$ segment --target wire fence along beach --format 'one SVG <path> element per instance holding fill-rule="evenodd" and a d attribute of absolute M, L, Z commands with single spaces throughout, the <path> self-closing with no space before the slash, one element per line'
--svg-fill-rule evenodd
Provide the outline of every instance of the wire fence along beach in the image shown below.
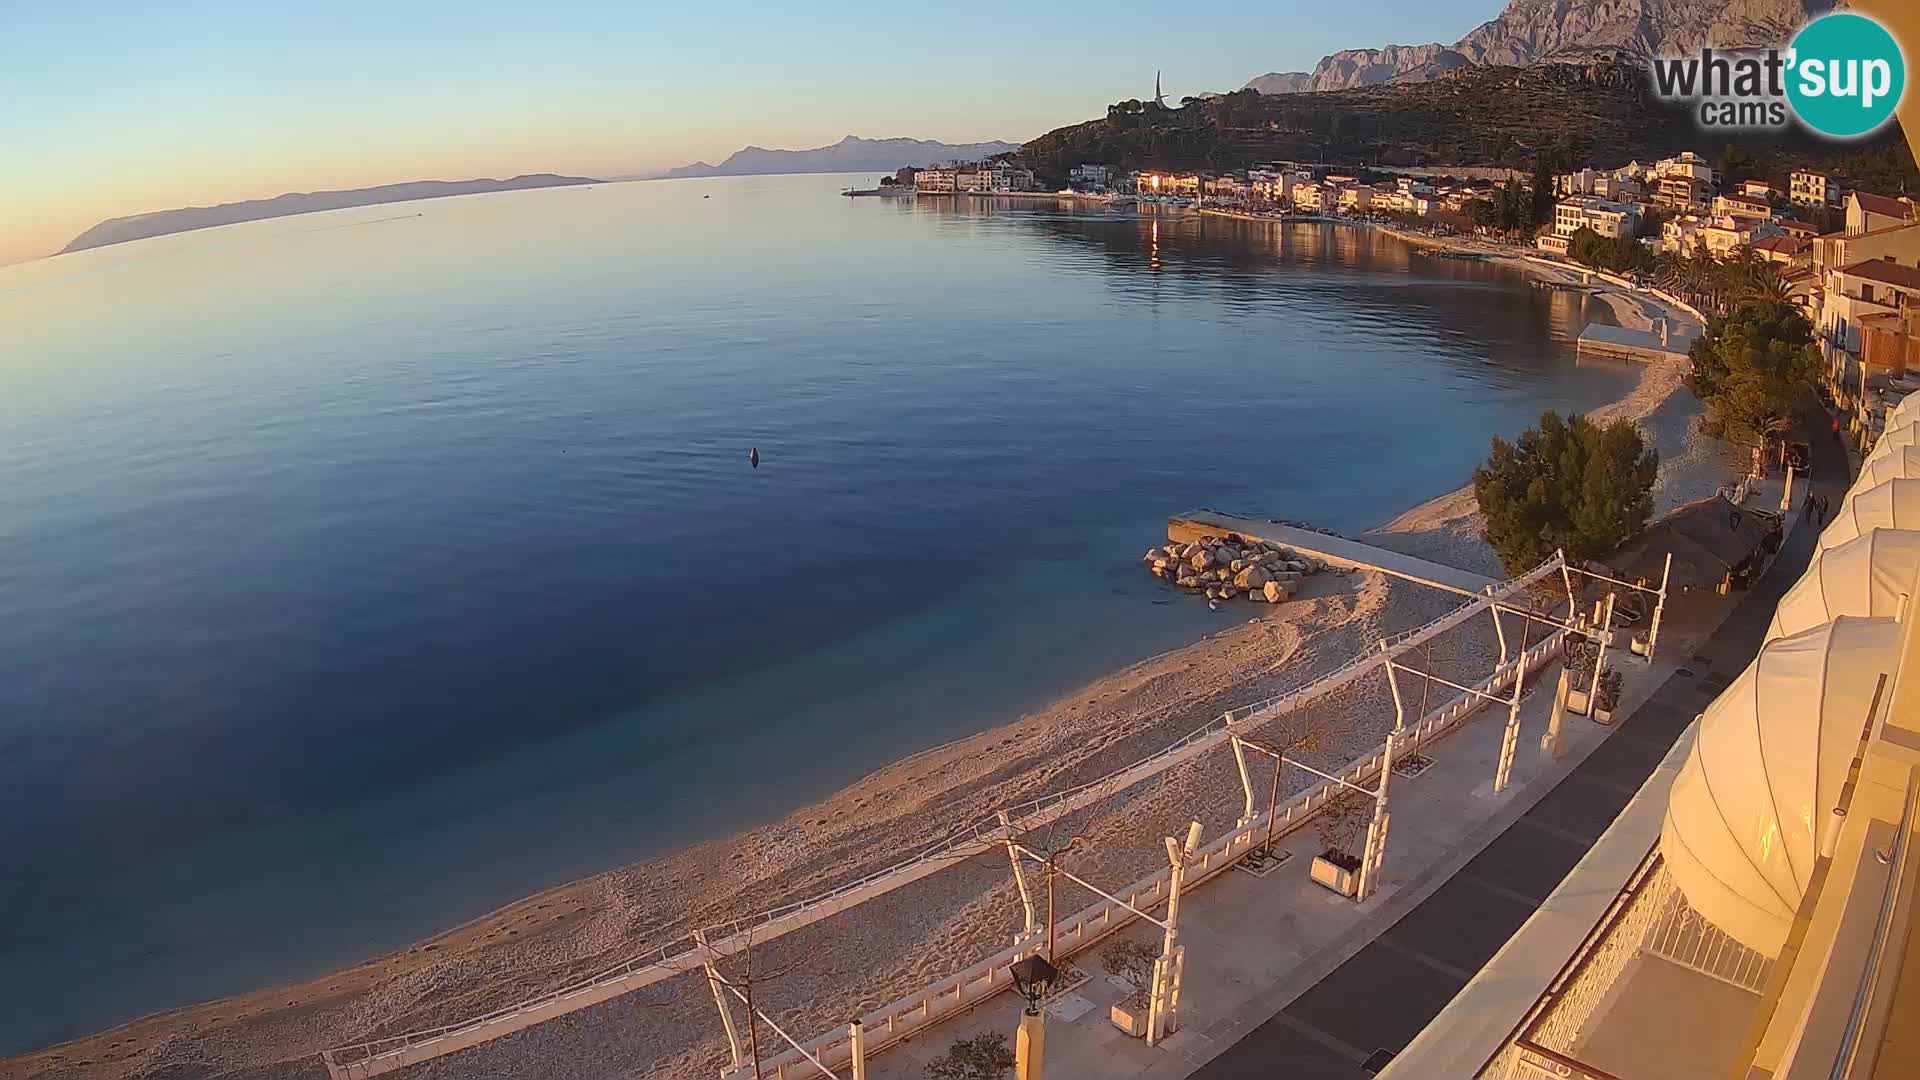
<path fill-rule="evenodd" d="M 329 1048 L 321 1056 L 333 1080 L 370 1077 L 470 1047 L 700 968 L 707 959 L 732 955 L 890 892 L 1099 802 L 1225 743 L 1232 729 L 1266 723 L 1343 688 L 1386 663 L 1390 657 L 1464 623 L 1510 595 L 1533 586 L 1561 570 L 1565 560 L 1557 554 L 1534 570 L 1489 588 L 1481 595 L 1425 624 L 1390 636 L 1337 668 L 1291 690 L 1225 712 L 1154 753 L 1092 781 L 997 811 L 944 833 L 904 860 L 812 897 L 694 931 L 663 944 L 646 948 L 598 973 L 543 994 L 460 1022 Z"/>

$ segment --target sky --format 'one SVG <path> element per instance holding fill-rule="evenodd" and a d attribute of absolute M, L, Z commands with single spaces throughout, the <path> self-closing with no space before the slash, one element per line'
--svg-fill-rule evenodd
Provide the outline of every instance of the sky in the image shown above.
<path fill-rule="evenodd" d="M 604 177 L 642 173 L 699 160 L 718 161 L 744 145 L 806 149 L 847 136 L 1018 141 L 1101 114 L 1110 101 L 1148 96 L 1160 68 L 1170 97 L 1234 88 L 1267 71 L 1305 69 L 1335 49 L 1456 39 L 1500 10 L 1502 0 L 1369 0 L 1362 19 L 1304 0 L 1222 7 L 1216 16 L 1146 0 L 1104 0 L 1073 16 L 995 0 L 950 7 L 856 0 L 819 4 L 774 0 L 497 3 L 492 0 L 344 0 L 332 3 L 87 0 L 0 0 L 0 265 L 49 254 L 100 219 L 141 212 L 389 182 L 555 172 Z"/>

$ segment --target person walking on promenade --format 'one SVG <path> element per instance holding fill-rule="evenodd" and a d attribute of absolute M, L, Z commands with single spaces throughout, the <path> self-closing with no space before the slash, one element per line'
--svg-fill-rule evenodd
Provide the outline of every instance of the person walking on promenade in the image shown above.
<path fill-rule="evenodd" d="M 1810 490 L 1806 494 L 1801 507 L 1800 519 L 1804 522 L 1810 518 L 1813 512 L 1815 505 L 1815 496 Z"/>

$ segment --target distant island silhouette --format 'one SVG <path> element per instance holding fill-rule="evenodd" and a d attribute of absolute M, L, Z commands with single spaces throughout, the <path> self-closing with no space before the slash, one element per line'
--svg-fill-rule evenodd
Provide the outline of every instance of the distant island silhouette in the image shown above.
<path fill-rule="evenodd" d="M 698 162 L 634 179 L 665 179 L 697 177 L 842 172 L 890 172 L 906 166 L 920 166 L 951 161 L 972 161 L 1020 150 L 1020 144 L 994 141 L 981 143 L 955 144 L 906 138 L 866 139 L 850 135 L 833 145 L 803 150 L 783 150 L 749 146 L 729 156 L 719 165 Z"/>
<path fill-rule="evenodd" d="M 272 198 L 167 210 L 109 219 L 84 231 L 57 254 L 63 254 L 135 240 L 225 225 L 344 208 L 410 201 L 468 194 L 604 183 L 598 179 L 550 174 L 526 174 L 504 180 L 418 181 L 344 190 L 284 194 Z"/>

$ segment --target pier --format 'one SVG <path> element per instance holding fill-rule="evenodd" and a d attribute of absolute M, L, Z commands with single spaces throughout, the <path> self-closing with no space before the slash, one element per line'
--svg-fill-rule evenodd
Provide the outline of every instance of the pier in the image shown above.
<path fill-rule="evenodd" d="M 1580 336 L 1576 347 L 1579 354 L 1649 362 L 1686 359 L 1695 336 L 1691 331 L 1675 326 L 1664 316 L 1655 319 L 1653 330 L 1638 330 L 1617 326 L 1590 324 Z"/>
<path fill-rule="evenodd" d="M 1476 594 L 1497 583 L 1491 578 L 1352 540 L 1303 528 L 1201 508 L 1169 519 L 1168 534 L 1169 542 L 1190 542 L 1207 535 L 1216 536 L 1232 533 L 1245 537 L 1277 543 L 1335 566 L 1375 571 L 1449 591 Z"/>

